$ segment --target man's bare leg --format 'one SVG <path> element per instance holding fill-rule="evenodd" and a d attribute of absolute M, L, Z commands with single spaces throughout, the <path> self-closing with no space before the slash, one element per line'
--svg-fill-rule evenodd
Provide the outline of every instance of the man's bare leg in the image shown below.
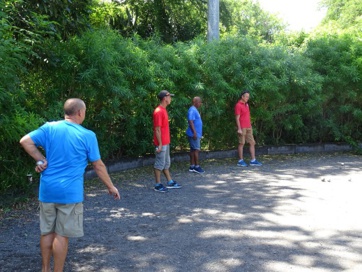
<path fill-rule="evenodd" d="M 42 272 L 49 272 L 51 271 L 50 262 L 51 257 L 53 253 L 52 249 L 53 247 L 53 242 L 55 237 L 55 233 L 49 233 L 51 234 L 43 235 L 42 235 L 40 239 L 40 243 L 42 259 Z"/>
<path fill-rule="evenodd" d="M 195 155 L 195 150 L 191 150 L 193 151 L 190 151 L 190 165 L 195 165 L 195 157 L 194 153 Z"/>
<path fill-rule="evenodd" d="M 239 144 L 238 146 L 238 150 L 239 160 L 243 160 L 243 151 L 244 145 L 243 144 Z"/>
<path fill-rule="evenodd" d="M 250 149 L 251 160 L 254 160 L 256 158 L 255 155 L 255 144 L 250 144 L 249 151 Z"/>
<path fill-rule="evenodd" d="M 161 182 L 161 171 L 158 169 L 154 168 L 155 180 L 156 184 L 162 183 Z"/>
<path fill-rule="evenodd" d="M 55 236 L 53 244 L 54 267 L 54 272 L 63 272 L 65 261 L 67 255 L 68 249 L 68 241 L 69 241 L 68 237 L 60 236 L 62 235 L 55 234 Z"/>
<path fill-rule="evenodd" d="M 172 180 L 169 170 L 170 169 L 164 169 L 163 172 L 167 180 L 168 181 Z"/>
<path fill-rule="evenodd" d="M 199 150 L 195 150 L 194 153 L 194 157 L 195 165 L 199 165 Z"/>

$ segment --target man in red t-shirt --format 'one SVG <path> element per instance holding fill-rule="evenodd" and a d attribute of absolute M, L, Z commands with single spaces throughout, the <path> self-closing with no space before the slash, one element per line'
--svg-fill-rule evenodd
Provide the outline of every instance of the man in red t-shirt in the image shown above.
<path fill-rule="evenodd" d="M 169 170 L 171 164 L 170 155 L 170 135 L 168 115 L 166 108 L 171 102 L 171 98 L 175 94 L 170 94 L 167 90 L 162 90 L 158 95 L 160 102 L 159 106 L 154 110 L 153 115 L 153 123 L 154 133 L 153 142 L 155 146 L 155 155 L 156 157 L 154 165 L 154 171 L 156 184 L 155 185 L 154 190 L 158 192 L 167 192 L 168 188 L 173 189 L 177 189 L 183 187 L 175 182 L 171 177 Z M 166 188 L 161 182 L 161 172 L 163 172 L 167 180 Z"/>
<path fill-rule="evenodd" d="M 248 166 L 245 162 L 243 156 L 243 150 L 245 142 L 249 143 L 251 159 L 250 166 L 261 166 L 262 164 L 256 160 L 255 155 L 255 142 L 252 129 L 250 117 L 250 111 L 249 107 L 248 102 L 250 96 L 249 91 L 245 90 L 241 93 L 239 100 L 235 106 L 235 113 L 237 129 L 239 145 L 238 146 L 238 150 L 239 160 L 237 164 L 239 166 L 245 167 Z"/>

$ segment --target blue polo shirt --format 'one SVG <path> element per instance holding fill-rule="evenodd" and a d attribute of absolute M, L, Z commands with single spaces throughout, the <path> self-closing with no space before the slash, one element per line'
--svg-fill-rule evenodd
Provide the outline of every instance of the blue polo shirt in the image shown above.
<path fill-rule="evenodd" d="M 45 150 L 48 166 L 41 174 L 39 193 L 39 200 L 43 202 L 50 203 L 68 204 L 82 202 L 84 197 L 83 178 L 84 173 L 89 161 L 92 162 L 99 160 L 101 158 L 95 133 L 80 125 L 63 120 L 62 121 L 48 122 L 36 130 L 29 133 L 29 135 L 38 148 L 40 146 Z"/>
<path fill-rule="evenodd" d="M 197 134 L 197 137 L 200 138 L 202 137 L 202 127 L 203 125 L 200 113 L 199 112 L 195 106 L 191 106 L 188 111 L 187 117 L 188 121 L 191 120 L 194 122 L 194 126 Z M 194 135 L 189 124 L 188 127 L 186 131 L 187 136 L 193 137 L 192 136 Z"/>

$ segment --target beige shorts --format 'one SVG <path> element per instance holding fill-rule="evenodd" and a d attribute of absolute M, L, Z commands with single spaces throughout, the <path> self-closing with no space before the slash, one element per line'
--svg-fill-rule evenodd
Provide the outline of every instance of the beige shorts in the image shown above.
<path fill-rule="evenodd" d="M 83 230 L 83 203 L 69 204 L 64 204 L 46 203 L 40 202 L 40 227 L 41 235 L 46 235 L 52 233 L 56 233 L 62 236 L 67 237 L 81 237 L 84 235 Z"/>
<path fill-rule="evenodd" d="M 252 128 L 243 128 L 242 130 L 242 134 L 239 134 L 238 132 L 238 138 L 239 144 L 240 144 L 244 145 L 245 143 L 246 142 L 250 144 L 255 144 L 255 141 L 253 136 L 253 132 Z"/>

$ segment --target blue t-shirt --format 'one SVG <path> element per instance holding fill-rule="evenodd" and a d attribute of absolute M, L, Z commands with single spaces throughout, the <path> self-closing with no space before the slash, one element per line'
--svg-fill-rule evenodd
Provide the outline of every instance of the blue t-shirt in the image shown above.
<path fill-rule="evenodd" d="M 199 112 L 195 106 L 191 106 L 188 111 L 187 118 L 188 120 L 192 120 L 194 124 L 195 129 L 197 134 L 197 137 L 200 138 L 202 137 L 202 127 L 203 125 L 200 113 Z M 188 127 L 186 131 L 187 136 L 193 137 L 193 133 L 189 124 Z"/>
<path fill-rule="evenodd" d="M 35 144 L 42 147 L 45 151 L 48 164 L 48 168 L 41 173 L 39 192 L 39 200 L 43 202 L 65 204 L 83 202 L 83 177 L 88 161 L 93 162 L 100 159 L 100 155 L 96 134 L 80 125 L 63 120 L 62 121 L 48 122 L 36 130 L 28 134 Z"/>

